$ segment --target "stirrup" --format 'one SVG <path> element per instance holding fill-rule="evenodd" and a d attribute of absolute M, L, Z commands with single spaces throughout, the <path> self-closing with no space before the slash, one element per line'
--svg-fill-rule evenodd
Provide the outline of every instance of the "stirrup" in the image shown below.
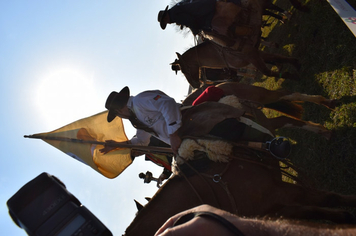
<path fill-rule="evenodd" d="M 291 151 L 291 145 L 288 139 L 284 137 L 277 137 L 270 141 L 267 141 L 266 144 L 266 150 L 268 150 L 272 155 L 278 159 L 285 159 L 290 155 Z"/>

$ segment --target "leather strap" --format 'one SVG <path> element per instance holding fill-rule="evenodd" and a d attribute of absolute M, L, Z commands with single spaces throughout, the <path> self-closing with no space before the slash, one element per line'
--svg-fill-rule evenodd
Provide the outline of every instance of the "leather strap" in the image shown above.
<path fill-rule="evenodd" d="M 146 125 L 137 118 L 134 112 L 130 110 L 130 115 L 131 115 L 129 119 L 129 120 L 131 123 L 136 129 L 140 129 L 145 131 L 156 136 L 158 136 L 156 132 L 151 128 Z"/>
<path fill-rule="evenodd" d="M 237 236 L 244 236 L 244 234 L 234 225 L 229 221 L 222 217 L 216 214 L 215 213 L 202 211 L 203 212 L 195 212 L 189 213 L 180 217 L 174 222 L 173 226 L 175 226 L 183 224 L 191 220 L 196 217 L 200 216 L 201 217 L 206 217 L 215 221 L 215 222 L 219 223 L 226 228 L 232 233 Z"/>

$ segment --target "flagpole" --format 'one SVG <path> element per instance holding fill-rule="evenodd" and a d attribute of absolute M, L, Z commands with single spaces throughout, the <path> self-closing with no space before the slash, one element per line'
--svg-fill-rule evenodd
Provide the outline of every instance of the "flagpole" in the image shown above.
<path fill-rule="evenodd" d="M 41 135 L 24 135 L 24 138 L 40 139 L 45 140 L 63 141 L 68 142 L 80 143 L 84 143 L 102 145 L 114 147 L 131 148 L 131 149 L 140 150 L 150 151 L 168 153 L 173 153 L 172 149 L 170 148 L 151 146 L 146 146 L 127 144 L 121 143 L 117 143 L 103 142 L 91 140 L 85 140 L 72 138 L 60 137 L 52 137 Z"/>

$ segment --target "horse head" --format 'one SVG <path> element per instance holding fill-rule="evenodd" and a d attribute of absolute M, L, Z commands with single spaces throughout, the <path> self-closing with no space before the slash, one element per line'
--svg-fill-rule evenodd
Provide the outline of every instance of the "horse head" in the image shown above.
<path fill-rule="evenodd" d="M 176 59 L 173 63 L 170 64 L 173 71 L 175 71 L 175 72 L 177 76 L 178 71 L 181 70 L 180 67 L 179 60 Z"/>
<path fill-rule="evenodd" d="M 176 52 L 178 59 L 176 59 L 172 64 L 171 62 L 172 68 L 172 70 L 176 72 L 179 70 L 183 73 L 187 80 L 190 85 L 194 88 L 199 88 L 201 84 L 199 78 L 199 66 L 191 63 L 187 63 L 183 58 L 185 56 L 183 56 L 177 52 Z"/>

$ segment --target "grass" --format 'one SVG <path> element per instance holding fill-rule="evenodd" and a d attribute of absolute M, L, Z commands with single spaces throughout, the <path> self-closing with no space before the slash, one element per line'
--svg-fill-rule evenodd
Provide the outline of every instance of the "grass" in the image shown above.
<path fill-rule="evenodd" d="M 326 0 L 316 0 L 304 1 L 312 10 L 308 13 L 297 11 L 285 0 L 276 0 L 275 4 L 285 9 L 291 10 L 293 14 L 292 18 L 283 24 L 269 17 L 269 22 L 273 22 L 272 26 L 264 28 L 263 36 L 268 36 L 268 40 L 275 42 L 281 46 L 277 49 L 265 48 L 263 50 L 299 58 L 303 68 L 299 71 L 300 81 L 290 81 L 281 79 L 267 78 L 261 75 L 257 76 L 255 85 L 261 86 L 271 89 L 281 88 L 293 91 L 309 94 L 319 94 L 329 98 L 340 100 L 340 105 L 333 111 L 318 105 L 307 103 L 303 103 L 304 111 L 303 119 L 321 124 L 334 132 L 331 141 L 320 136 L 306 131 L 294 129 L 284 129 L 278 130 L 278 135 L 289 137 L 294 141 L 293 150 L 290 159 L 293 164 L 300 168 L 299 177 L 306 181 L 312 186 L 322 189 L 347 194 L 356 194 L 356 39 Z M 283 67 L 283 69 L 294 73 L 298 73 L 293 67 Z M 356 9 L 356 0 L 347 1 Z M 270 117 L 277 114 L 269 113 Z"/>

